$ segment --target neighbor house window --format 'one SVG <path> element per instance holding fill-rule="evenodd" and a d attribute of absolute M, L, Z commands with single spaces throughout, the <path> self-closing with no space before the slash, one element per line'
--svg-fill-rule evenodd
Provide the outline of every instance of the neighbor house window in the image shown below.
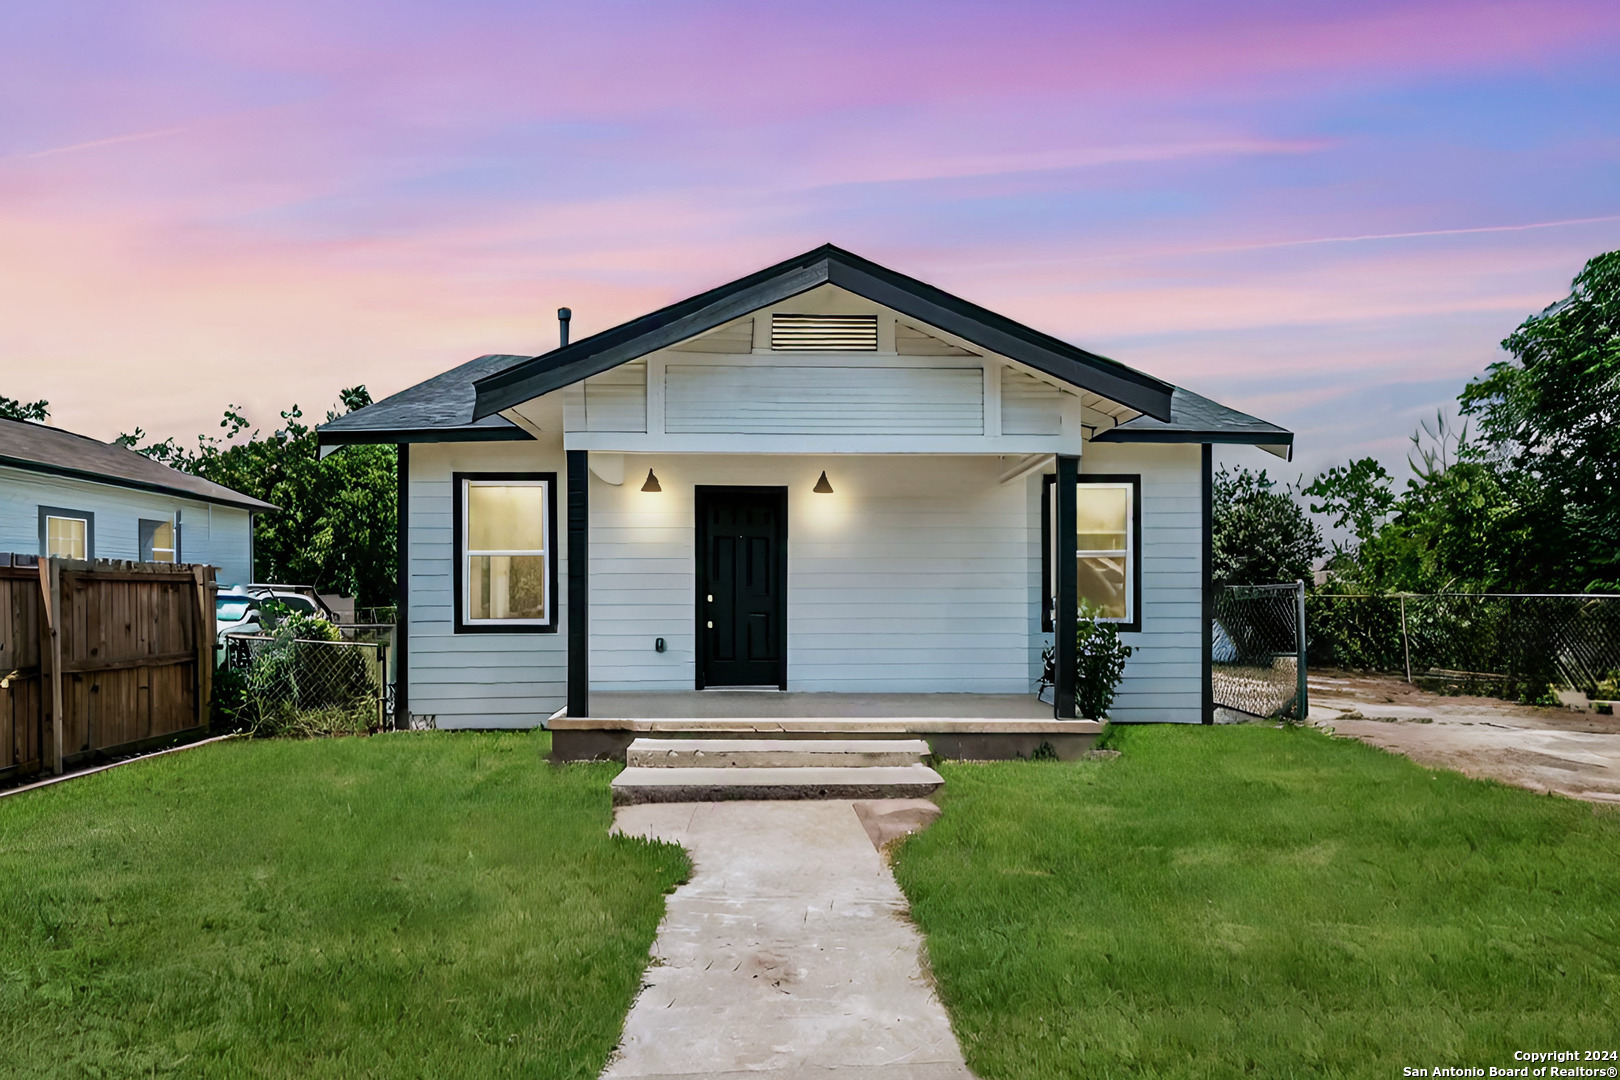
<path fill-rule="evenodd" d="M 458 630 L 554 630 L 556 625 L 556 556 L 554 538 L 555 474 L 457 474 L 457 498 Z"/>
<path fill-rule="evenodd" d="M 1118 623 L 1122 630 L 1140 630 L 1140 504 L 1140 482 L 1137 476 L 1079 475 L 1076 490 L 1076 574 L 1077 598 L 1082 608 L 1090 607 L 1102 620 Z M 1042 612 L 1042 629 L 1051 632 L 1056 600 L 1055 546 L 1056 498 L 1055 477 L 1048 476 L 1044 486 L 1042 576 L 1045 585 Z"/>
<path fill-rule="evenodd" d="M 39 511 L 39 539 L 41 555 L 82 560 L 95 558 L 94 513 L 56 507 L 40 506 Z"/>
<path fill-rule="evenodd" d="M 142 519 L 139 523 L 141 552 L 141 561 L 152 562 L 174 563 L 178 561 L 178 552 L 175 540 L 175 523 L 171 520 L 150 520 Z"/>

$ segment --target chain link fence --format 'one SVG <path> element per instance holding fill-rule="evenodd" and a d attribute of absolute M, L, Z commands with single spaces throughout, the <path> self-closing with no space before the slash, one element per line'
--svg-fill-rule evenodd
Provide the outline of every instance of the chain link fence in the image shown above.
<path fill-rule="evenodd" d="M 225 666 L 241 675 L 246 704 L 242 722 L 263 734 L 307 734 L 373 731 L 387 726 L 391 710 L 390 650 L 387 640 L 304 640 L 272 635 L 230 635 L 226 637 Z"/>
<path fill-rule="evenodd" d="M 1215 596 L 1211 654 L 1214 704 L 1258 717 L 1286 717 L 1301 721 L 1308 713 L 1308 694 L 1306 686 L 1304 585 L 1297 583 L 1260 586 L 1231 586 L 1220 590 Z"/>
<path fill-rule="evenodd" d="M 1309 661 L 1316 666 L 1401 674 L 1409 680 L 1470 692 L 1542 701 L 1555 687 L 1569 687 L 1599 701 L 1620 698 L 1620 596 L 1585 594 L 1481 594 L 1467 593 L 1371 595 L 1318 593 L 1307 598 L 1310 627 Z"/>

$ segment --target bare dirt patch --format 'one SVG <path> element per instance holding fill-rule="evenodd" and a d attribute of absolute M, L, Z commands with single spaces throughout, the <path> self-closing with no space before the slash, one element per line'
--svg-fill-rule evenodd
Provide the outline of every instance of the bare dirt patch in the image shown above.
<path fill-rule="evenodd" d="M 1475 777 L 1490 778 L 1541 792 L 1553 792 L 1598 802 L 1620 803 L 1620 717 L 1573 710 L 1524 706 L 1491 698 L 1432 694 L 1397 678 L 1324 671 L 1309 676 L 1312 724 L 1407 756 L 1423 765 L 1450 768 Z"/>

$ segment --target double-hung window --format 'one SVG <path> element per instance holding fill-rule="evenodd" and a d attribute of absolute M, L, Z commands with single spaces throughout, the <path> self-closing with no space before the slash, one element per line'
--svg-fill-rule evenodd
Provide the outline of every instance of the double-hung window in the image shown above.
<path fill-rule="evenodd" d="M 41 505 L 39 512 L 40 555 L 80 560 L 94 558 L 95 534 L 94 513 Z"/>
<path fill-rule="evenodd" d="M 166 520 L 160 519 L 154 520 L 140 519 L 139 524 L 139 535 L 142 561 L 151 562 L 174 563 L 178 561 L 178 550 L 176 542 L 176 526 L 172 519 Z"/>
<path fill-rule="evenodd" d="M 1135 476 L 1080 474 L 1076 489 L 1076 574 L 1077 598 L 1082 610 L 1092 610 L 1100 620 L 1117 623 L 1122 630 L 1141 629 L 1139 568 L 1140 554 L 1140 479 Z M 1045 593 L 1042 615 L 1043 630 L 1052 631 L 1056 598 L 1055 550 L 1056 496 L 1055 477 L 1048 477 L 1044 487 L 1043 522 L 1043 577 Z"/>
<path fill-rule="evenodd" d="M 456 548 L 457 630 L 462 631 L 555 631 L 556 623 L 555 474 L 456 474 Z"/>

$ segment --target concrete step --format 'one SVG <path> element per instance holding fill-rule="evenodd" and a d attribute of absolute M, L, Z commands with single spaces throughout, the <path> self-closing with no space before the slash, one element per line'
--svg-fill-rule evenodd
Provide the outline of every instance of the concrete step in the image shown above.
<path fill-rule="evenodd" d="M 894 766 L 702 767 L 626 767 L 612 782 L 612 801 L 615 806 L 657 802 L 701 802 L 734 800 L 921 798 L 930 795 L 944 783 L 941 775 L 924 764 Z"/>
<path fill-rule="evenodd" d="M 925 739 L 684 739 L 636 738 L 627 750 L 627 764 L 632 767 L 663 768 L 879 767 L 924 764 L 931 751 Z"/>

